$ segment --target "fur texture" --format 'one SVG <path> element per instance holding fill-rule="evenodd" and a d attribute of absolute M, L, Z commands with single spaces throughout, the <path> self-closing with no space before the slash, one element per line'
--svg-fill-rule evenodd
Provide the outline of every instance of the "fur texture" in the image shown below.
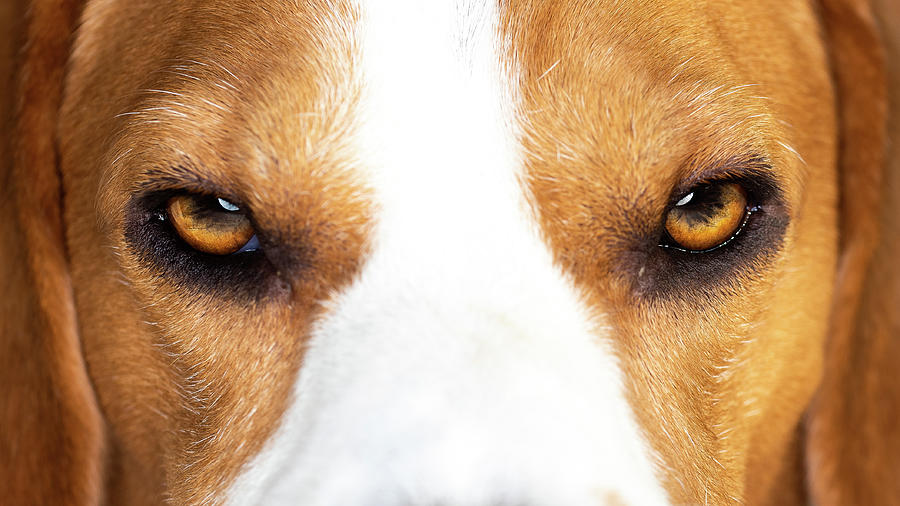
<path fill-rule="evenodd" d="M 9 104 L 16 112 L 11 135 L 4 135 L 4 142 L 11 141 L 2 166 L 4 224 L 0 230 L 0 273 L 7 290 L 0 317 L 0 367 L 6 389 L 0 410 L 0 474 L 3 478 L 0 493 L 9 502 L 20 504 L 97 504 L 103 500 L 103 424 L 84 364 L 77 329 L 65 247 L 61 203 L 62 193 L 54 134 L 62 97 L 63 69 L 69 54 L 68 44 L 80 12 L 79 3 L 62 1 L 10 7 L 9 16 L 24 15 L 24 22 L 11 18 L 12 28 L 6 32 L 13 40 L 26 40 L 13 87 L 17 91 Z M 24 25 L 22 39 L 14 29 Z"/>
<path fill-rule="evenodd" d="M 897 76 L 896 5 L 855 0 L 727 2 L 462 1 L 379 9 L 367 2 L 195 2 L 34 0 L 3 5 L 2 30 L 3 110 L 0 276 L 8 290 L 0 303 L 0 384 L 12 386 L 0 401 L 0 497 L 13 504 L 199 504 L 305 498 L 309 504 L 391 502 L 481 504 L 504 500 L 522 503 L 900 504 L 893 474 L 900 464 L 898 351 L 897 158 Z M 725 176 L 755 182 L 762 210 L 735 246 L 704 257 L 678 256 L 658 246 L 666 206 L 693 185 Z M 155 219 L 162 198 L 182 190 L 219 194 L 251 210 L 263 254 L 239 260 L 200 258 Z M 312 481 L 322 465 L 337 469 Z M 625 484 L 616 471 L 640 478 Z"/>
<path fill-rule="evenodd" d="M 832 52 L 837 86 L 841 93 L 842 130 L 844 141 L 842 153 L 842 255 L 832 317 L 824 379 L 808 416 L 808 440 L 807 453 L 812 495 L 817 504 L 900 504 L 900 485 L 894 477 L 900 467 L 900 434 L 896 423 L 900 401 L 900 382 L 894 372 L 900 363 L 900 320 L 895 309 L 900 301 L 900 280 L 895 260 L 898 232 L 898 199 L 897 114 L 891 114 L 892 142 L 888 141 L 887 111 L 897 112 L 899 95 L 893 92 L 888 99 L 888 89 L 898 90 L 897 5 L 881 4 L 885 46 L 880 45 L 873 12 L 865 2 L 824 2 L 823 16 L 832 44 Z"/>

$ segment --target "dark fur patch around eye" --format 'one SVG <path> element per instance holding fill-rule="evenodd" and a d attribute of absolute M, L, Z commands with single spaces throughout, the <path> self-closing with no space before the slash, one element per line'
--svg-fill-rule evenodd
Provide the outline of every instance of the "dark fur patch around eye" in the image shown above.
<path fill-rule="evenodd" d="M 182 240 L 167 219 L 164 210 L 165 201 L 180 192 L 170 190 L 138 193 L 131 198 L 126 207 L 124 237 L 130 251 L 137 256 L 140 264 L 168 281 L 175 283 L 187 291 L 207 293 L 247 301 L 258 300 L 279 295 L 289 289 L 289 284 L 281 279 L 280 270 L 265 251 L 266 239 L 263 235 L 259 237 L 262 246 L 259 250 L 220 256 L 203 253 L 192 248 Z"/>
<path fill-rule="evenodd" d="M 743 277 L 760 277 L 771 265 L 783 246 L 784 235 L 790 222 L 790 212 L 782 190 L 771 168 L 761 162 L 716 172 L 703 181 L 687 183 L 672 190 L 667 210 L 675 206 L 690 189 L 713 183 L 737 183 L 747 192 L 750 213 L 737 234 L 725 244 L 708 251 L 689 251 L 666 244 L 664 223 L 652 224 L 642 212 L 637 219 L 631 220 L 633 236 L 621 235 L 621 229 L 609 229 L 620 252 L 614 263 L 615 276 L 628 280 L 638 298 L 690 298 L 700 296 L 711 290 L 727 290 Z M 150 183 L 137 188 L 125 207 L 124 237 L 129 250 L 151 272 L 191 292 L 204 293 L 250 301 L 281 295 L 289 291 L 291 285 L 287 280 L 304 274 L 311 264 L 316 246 L 293 235 L 292 241 L 285 241 L 273 234 L 257 227 L 260 249 L 221 257 L 200 252 L 185 243 L 165 218 L 164 205 L 170 197 L 187 192 L 211 192 L 204 181 L 174 190 L 168 182 L 149 178 Z M 711 192 L 706 201 L 700 200 L 693 204 L 700 211 L 716 204 Z M 214 185 L 211 190 L 231 201 L 240 201 Z M 184 185 L 184 180 L 172 181 Z"/>
<path fill-rule="evenodd" d="M 709 182 L 728 182 L 740 184 L 747 192 L 749 212 L 745 221 L 735 235 L 719 247 L 706 251 L 689 251 L 672 244 L 661 223 L 654 233 L 638 237 L 636 247 L 626 254 L 621 265 L 633 281 L 632 285 L 638 297 L 659 298 L 679 298 L 686 299 L 705 296 L 711 291 L 730 290 L 739 286 L 740 279 L 761 277 L 771 266 L 776 256 L 783 249 L 784 235 L 790 222 L 790 213 L 782 191 L 771 171 L 752 168 L 744 171 L 726 173 Z M 685 193 L 674 192 L 669 208 Z M 698 202 L 698 210 L 705 205 Z"/>

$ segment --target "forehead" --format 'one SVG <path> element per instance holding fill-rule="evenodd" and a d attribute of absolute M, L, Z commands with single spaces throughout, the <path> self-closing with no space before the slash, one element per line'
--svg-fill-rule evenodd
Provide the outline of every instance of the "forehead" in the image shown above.
<path fill-rule="evenodd" d="M 653 2 L 601 3 L 512 1 L 489 8 L 478 2 L 446 2 L 432 9 L 410 4 L 394 8 L 366 2 L 333 2 L 275 5 L 253 2 L 207 7 L 101 3 L 87 17 L 87 25 L 111 18 L 158 27 L 127 40 L 82 52 L 94 60 L 88 66 L 123 65 L 143 70 L 119 76 L 118 88 L 140 90 L 113 99 L 137 137 L 148 139 L 148 157 L 159 158 L 158 149 L 171 149 L 170 158 L 186 152 L 202 160 L 208 172 L 227 164 L 223 179 L 238 170 L 245 186 L 274 184 L 280 175 L 297 179 L 305 168 L 354 165 L 358 152 L 347 147 L 350 130 L 360 122 L 358 106 L 361 92 L 372 87 L 373 72 L 403 72 L 404 79 L 392 81 L 390 90 L 406 102 L 431 100 L 431 110 L 436 107 L 434 96 L 452 97 L 467 91 L 458 77 L 466 73 L 428 67 L 433 50 L 456 50 L 461 69 L 492 57 L 497 68 L 494 95 L 516 109 L 520 141 L 538 158 L 554 157 L 605 169 L 591 171 L 609 187 L 635 188 L 634 175 L 652 174 L 651 182 L 684 177 L 689 168 L 748 153 L 790 157 L 791 133 L 771 118 L 799 91 L 788 83 L 803 58 L 761 58 L 765 54 L 783 54 L 792 41 L 775 31 L 764 38 L 755 37 L 760 25 L 786 24 L 803 16 L 786 14 L 774 20 L 764 2 L 738 6 L 729 2 Z M 406 16 L 416 22 L 394 38 L 367 33 L 379 16 Z M 381 67 L 362 68 L 363 55 L 386 56 L 391 53 L 398 58 L 381 58 Z M 442 136 L 453 133 L 441 129 L 440 112 L 434 109 L 429 129 Z M 445 32 L 448 48 L 434 47 L 436 26 Z M 98 26 L 110 39 L 122 38 L 117 26 Z M 154 51 L 121 51 L 122 47 L 156 47 Z M 99 57 L 98 53 L 116 57 L 116 64 Z M 752 52 L 738 49 L 752 42 Z"/>

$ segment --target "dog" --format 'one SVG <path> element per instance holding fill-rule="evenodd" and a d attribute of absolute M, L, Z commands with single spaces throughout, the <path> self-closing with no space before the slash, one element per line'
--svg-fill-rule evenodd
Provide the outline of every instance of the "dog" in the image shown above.
<path fill-rule="evenodd" d="M 849 0 L 805 2 L 510 0 L 236 2 L 30 0 L 3 4 L 3 177 L 0 276 L 6 289 L 0 309 L 0 494 L 5 504 L 300 504 L 305 505 L 900 504 L 900 407 L 897 243 L 898 187 L 896 103 L 897 5 Z"/>

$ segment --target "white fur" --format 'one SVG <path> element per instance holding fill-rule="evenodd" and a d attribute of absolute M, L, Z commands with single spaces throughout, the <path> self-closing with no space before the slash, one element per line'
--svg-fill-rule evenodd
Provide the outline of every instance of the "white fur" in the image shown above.
<path fill-rule="evenodd" d="M 471 0 L 403 0 L 365 5 L 361 40 L 365 95 L 358 142 L 380 205 L 374 251 L 357 282 L 336 298 L 330 311 L 316 327 L 294 393 L 294 401 L 267 449 L 250 464 L 228 493 L 231 504 L 374 505 L 603 504 L 613 494 L 628 504 L 664 504 L 666 500 L 622 390 L 621 373 L 608 346 L 609 332 L 601 322 L 589 317 L 573 287 L 553 264 L 531 218 L 519 180 L 520 162 L 512 116 L 513 94 L 499 62 L 495 2 Z"/>

